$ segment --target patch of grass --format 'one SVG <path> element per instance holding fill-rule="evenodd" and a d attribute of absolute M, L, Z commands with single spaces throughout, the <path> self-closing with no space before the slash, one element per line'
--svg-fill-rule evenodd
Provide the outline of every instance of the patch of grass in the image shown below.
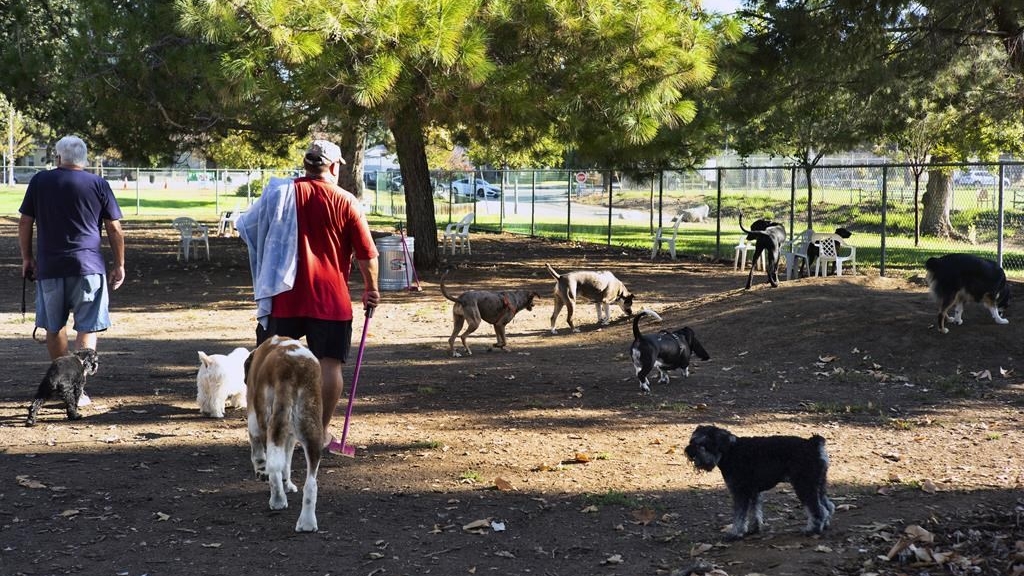
<path fill-rule="evenodd" d="M 606 452 L 602 452 L 595 455 L 595 459 L 598 460 L 609 460 L 612 458 L 611 457 L 610 453 Z"/>
<path fill-rule="evenodd" d="M 987 434 L 986 435 L 986 440 L 991 441 L 998 440 L 1002 438 L 1002 434 L 995 432 L 991 432 Z"/>
<path fill-rule="evenodd" d="M 634 498 L 620 491 L 613 490 L 609 490 L 603 494 L 589 494 L 584 497 L 588 504 L 599 506 L 618 506 L 630 508 L 636 508 L 640 506 L 640 502 Z"/>
<path fill-rule="evenodd" d="M 442 447 L 443 443 L 439 441 L 433 440 L 422 440 L 413 443 L 410 447 L 410 449 L 438 449 Z"/>
<path fill-rule="evenodd" d="M 889 420 L 889 423 L 891 427 L 897 430 L 906 431 L 913 429 L 915 427 L 915 423 L 908 420 L 894 418 Z"/>
<path fill-rule="evenodd" d="M 952 397 L 963 398 L 968 398 L 974 395 L 974 389 L 972 383 L 966 380 L 961 375 L 953 375 L 936 380 L 932 385 L 937 389 Z"/>
<path fill-rule="evenodd" d="M 640 412 L 656 412 L 660 411 L 679 412 L 687 412 L 695 409 L 692 405 L 684 402 L 649 402 L 645 403 L 632 403 L 629 407 L 633 410 Z"/>
<path fill-rule="evenodd" d="M 844 414 L 863 414 L 875 412 L 878 410 L 871 401 L 865 404 L 847 404 L 839 402 L 805 402 L 800 405 L 808 412 L 818 414 L 829 414 L 833 415 Z"/>
<path fill-rule="evenodd" d="M 438 393 L 438 390 L 436 388 L 429 386 L 419 386 L 416 390 L 417 394 L 428 395 L 433 395 Z"/>
<path fill-rule="evenodd" d="M 479 483 L 484 479 L 481 473 L 475 470 L 470 469 L 465 471 L 460 474 L 459 479 L 464 482 Z"/>

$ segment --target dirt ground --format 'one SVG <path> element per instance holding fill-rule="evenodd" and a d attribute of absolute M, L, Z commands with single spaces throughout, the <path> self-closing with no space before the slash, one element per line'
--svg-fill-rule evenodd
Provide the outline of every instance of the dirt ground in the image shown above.
<path fill-rule="evenodd" d="M 29 321 L 22 322 L 15 219 L 0 222 L 4 326 L 0 387 L 0 575 L 388 575 L 793 574 L 1024 574 L 1021 425 L 1024 323 L 1010 312 L 1010 325 L 997 326 L 981 308 L 967 308 L 965 324 L 942 336 L 932 327 L 934 309 L 920 281 L 882 278 L 870 269 L 855 277 L 795 280 L 772 290 L 757 273 L 753 290 L 741 290 L 746 277 L 728 264 L 690 260 L 650 262 L 649 253 L 485 234 L 473 236 L 473 255 L 451 257 L 450 290 L 526 287 L 544 296 L 532 311 L 521 311 L 509 328 L 510 351 L 490 351 L 494 333 L 488 325 L 470 339 L 475 355 L 447 357 L 451 305 L 439 294 L 437 271 L 421 271 L 423 292 L 390 292 L 372 320 L 351 431 L 357 457 L 327 456 L 319 476 L 318 534 L 295 534 L 299 497 L 282 513 L 268 510 L 268 484 L 253 480 L 243 411 L 231 411 L 223 421 L 201 418 L 195 402 L 198 350 L 216 354 L 252 344 L 254 320 L 245 250 L 239 238 L 212 238 L 212 261 L 186 264 L 175 261 L 175 240 L 168 225 L 126 222 L 128 281 L 112 298 L 114 327 L 100 338 L 101 368 L 86 387 L 94 402 L 78 422 L 68 422 L 57 403 L 45 407 L 35 428 L 24 427 L 27 406 L 48 363 L 44 348 L 31 340 L 33 288 L 29 287 Z M 804 514 L 787 485 L 766 494 L 767 532 L 736 542 L 725 542 L 731 504 L 719 473 L 698 473 L 682 453 L 696 424 L 722 425 L 739 435 L 822 434 L 831 456 L 830 492 L 838 508 L 830 530 L 818 539 L 800 535 Z M 658 310 L 665 322 L 642 324 L 643 331 L 691 326 L 713 358 L 643 395 L 628 360 L 631 323 L 615 308 L 611 326 L 598 329 L 591 305 L 577 311 L 582 333 L 549 332 L 552 286 L 543 263 L 562 269 L 612 269 L 638 296 L 637 305 Z M 340 435 L 345 405 L 343 400 L 332 430 Z M 301 456 L 292 475 L 299 484 L 305 472 Z"/>

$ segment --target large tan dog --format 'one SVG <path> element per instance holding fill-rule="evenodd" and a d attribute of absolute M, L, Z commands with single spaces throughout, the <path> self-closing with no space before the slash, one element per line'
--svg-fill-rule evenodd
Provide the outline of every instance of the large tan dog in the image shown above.
<path fill-rule="evenodd" d="M 301 444 L 306 458 L 307 474 L 303 489 L 302 508 L 296 527 L 296 532 L 316 532 L 318 528 L 315 512 L 317 497 L 317 473 L 321 458 L 324 432 L 322 422 L 321 374 L 319 363 L 315 356 L 297 340 L 273 336 L 261 344 L 249 357 L 245 363 L 247 388 L 248 424 L 252 461 L 257 478 L 268 477 L 271 491 L 269 504 L 271 509 L 280 510 L 288 507 L 286 492 L 297 492 L 298 488 L 290 479 L 292 457 L 296 443 Z"/>
<path fill-rule="evenodd" d="M 505 327 L 521 309 L 532 310 L 535 298 L 541 297 L 537 292 L 525 290 L 494 291 L 468 291 L 455 298 L 449 295 L 445 288 L 443 275 L 440 282 L 440 289 L 445 298 L 454 302 L 453 311 L 454 328 L 449 341 L 449 354 L 455 357 L 461 356 L 454 348 L 454 342 L 464 324 L 469 324 L 461 336 L 461 341 L 466 354 L 473 355 L 467 343 L 467 336 L 472 333 L 485 321 L 493 325 L 497 338 L 495 348 L 505 349 L 507 344 Z"/>

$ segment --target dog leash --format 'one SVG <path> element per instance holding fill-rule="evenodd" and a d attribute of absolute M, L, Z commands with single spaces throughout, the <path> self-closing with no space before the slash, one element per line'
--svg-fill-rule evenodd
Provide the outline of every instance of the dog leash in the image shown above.
<path fill-rule="evenodd" d="M 369 322 L 373 315 L 374 307 L 369 307 L 365 309 L 365 317 L 360 344 L 358 349 L 352 384 L 351 385 L 341 440 L 341 455 L 349 457 L 354 457 L 355 453 L 355 447 L 346 444 L 346 443 L 356 392 L 359 377 L 364 353 Z"/>

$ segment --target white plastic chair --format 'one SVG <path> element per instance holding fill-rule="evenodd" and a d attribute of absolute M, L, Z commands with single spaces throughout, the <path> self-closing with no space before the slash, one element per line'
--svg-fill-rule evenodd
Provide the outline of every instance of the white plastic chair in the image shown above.
<path fill-rule="evenodd" d="M 659 227 L 652 239 L 652 248 L 651 259 L 654 260 L 661 248 L 662 243 L 667 244 L 671 259 L 676 260 L 676 242 L 680 224 L 684 219 L 678 215 L 673 218 L 674 223 L 671 229 L 671 236 L 668 236 L 664 228 Z"/>
<path fill-rule="evenodd" d="M 206 259 L 210 260 L 210 255 L 208 231 L 208 227 L 189 217 L 179 217 L 174 220 L 172 225 L 180 234 L 180 242 L 177 256 L 180 261 L 183 254 L 186 263 L 189 259 L 191 249 L 193 257 L 198 257 L 198 251 L 201 246 L 205 246 L 206 254 Z"/>
<path fill-rule="evenodd" d="M 442 253 L 450 243 L 451 249 L 451 254 L 454 255 L 457 249 L 461 252 L 471 253 L 470 236 L 469 238 L 470 227 L 474 218 L 474 213 L 467 213 L 460 221 L 449 223 L 446 227 L 443 233 L 442 244 Z"/>
<path fill-rule="evenodd" d="M 819 255 L 816 261 L 815 268 L 815 276 L 827 276 L 827 272 L 828 262 L 833 262 L 837 277 L 842 275 L 843 262 L 851 262 L 853 273 L 856 274 L 856 264 L 855 257 L 856 247 L 843 242 L 842 246 L 850 249 L 849 254 L 842 256 L 838 254 L 837 240 L 831 237 L 827 237 L 813 243 L 819 247 Z"/>
<path fill-rule="evenodd" d="M 754 250 L 756 246 L 756 241 L 748 241 L 743 234 L 735 247 L 734 266 L 734 270 L 744 271 L 745 269 L 748 250 Z M 762 253 L 759 261 L 751 264 L 756 267 L 759 264 L 762 271 L 766 270 L 766 254 Z"/>
<path fill-rule="evenodd" d="M 783 255 L 786 263 L 786 279 L 789 280 L 794 278 L 798 270 L 798 259 L 802 258 L 807 266 L 810 274 L 810 264 L 807 252 L 814 234 L 813 229 L 808 229 L 803 232 L 792 241 L 789 248 L 783 251 Z"/>
<path fill-rule="evenodd" d="M 236 204 L 235 208 L 230 211 L 222 212 L 217 231 L 218 236 L 233 236 L 236 231 L 235 225 L 238 219 L 244 210 L 240 207 L 242 206 Z"/>

